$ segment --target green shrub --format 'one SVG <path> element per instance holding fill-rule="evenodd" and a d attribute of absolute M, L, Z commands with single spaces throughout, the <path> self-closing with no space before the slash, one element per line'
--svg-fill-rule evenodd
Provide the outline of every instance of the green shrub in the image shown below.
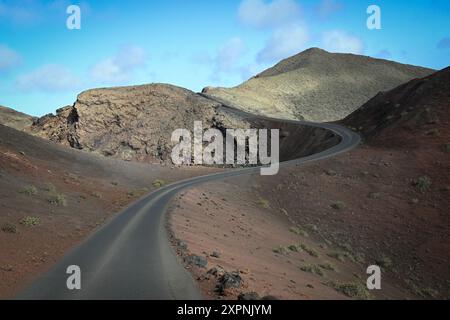
<path fill-rule="evenodd" d="M 331 208 L 332 208 L 336 210 L 343 210 L 345 208 L 345 204 L 342 202 L 337 202 L 333 204 L 332 203 Z"/>
<path fill-rule="evenodd" d="M 56 193 L 56 187 L 51 183 L 47 183 L 45 187 L 45 190 L 50 193 Z"/>
<path fill-rule="evenodd" d="M 420 192 L 424 193 L 430 190 L 431 185 L 432 183 L 430 178 L 426 176 L 422 176 L 418 178 L 414 181 L 415 188 L 416 187 Z"/>
<path fill-rule="evenodd" d="M 441 151 L 444 152 L 449 152 L 450 150 L 450 141 L 449 143 L 443 144 L 441 147 Z"/>
<path fill-rule="evenodd" d="M 332 252 L 327 254 L 328 256 L 333 258 L 341 262 L 345 262 L 345 255 L 339 252 Z"/>
<path fill-rule="evenodd" d="M 382 256 L 376 260 L 376 264 L 381 267 L 386 268 L 390 268 L 392 265 L 393 264 L 391 259 L 388 257 L 384 255 Z"/>
<path fill-rule="evenodd" d="M 307 265 L 300 267 L 300 270 L 306 272 L 312 273 L 321 276 L 325 275 L 324 274 L 322 270 L 319 266 L 312 264 L 308 265 Z"/>
<path fill-rule="evenodd" d="M 369 299 L 370 295 L 368 290 L 366 286 L 358 282 L 353 282 L 343 283 L 332 281 L 325 283 L 329 286 L 333 288 L 337 291 L 351 298 L 364 299 Z"/>
<path fill-rule="evenodd" d="M 133 190 L 129 192 L 128 191 L 128 196 L 132 197 L 136 197 L 140 196 L 149 192 L 149 189 L 144 187 L 144 188 Z"/>
<path fill-rule="evenodd" d="M 6 233 L 17 233 L 17 228 L 14 224 L 10 223 L 6 223 L 2 225 L 1 230 Z"/>
<path fill-rule="evenodd" d="M 257 203 L 257 204 L 266 209 L 269 209 L 270 208 L 270 204 L 269 201 L 263 198 L 259 197 Z"/>
<path fill-rule="evenodd" d="M 56 195 L 52 195 L 48 200 L 50 204 L 60 206 L 64 206 L 64 208 L 67 204 L 65 197 L 63 194 L 54 194 Z"/>
<path fill-rule="evenodd" d="M 34 217 L 28 216 L 24 218 L 19 222 L 22 224 L 22 225 L 30 227 L 39 225 L 40 223 L 40 219 L 38 217 Z"/>
<path fill-rule="evenodd" d="M 319 267 L 325 270 L 331 271 L 335 271 L 335 269 L 334 265 L 328 262 L 321 264 L 319 264 Z"/>
<path fill-rule="evenodd" d="M 288 249 L 286 247 L 282 246 L 278 246 L 278 247 L 272 249 L 273 252 L 279 254 L 283 255 L 287 255 L 288 253 Z"/>
<path fill-rule="evenodd" d="M 24 194 L 25 194 L 29 196 L 36 195 L 37 193 L 37 188 L 35 186 L 31 185 L 24 187 L 24 189 L 20 192 Z"/>
<path fill-rule="evenodd" d="M 310 248 L 304 244 L 300 244 L 300 248 L 304 250 L 306 252 L 311 256 L 315 257 L 319 257 L 319 255 L 317 251 L 311 248 Z"/>
<path fill-rule="evenodd" d="M 298 235 L 305 237 L 308 237 L 309 236 L 308 233 L 299 227 L 291 227 L 290 229 L 290 233 L 291 232 Z"/>
<path fill-rule="evenodd" d="M 163 180 L 158 179 L 154 181 L 153 181 L 152 185 L 156 188 L 160 188 L 166 184 L 167 183 Z"/>

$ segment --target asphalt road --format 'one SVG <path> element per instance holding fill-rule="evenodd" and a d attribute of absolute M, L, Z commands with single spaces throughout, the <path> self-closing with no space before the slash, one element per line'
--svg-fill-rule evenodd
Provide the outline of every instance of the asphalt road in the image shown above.
<path fill-rule="evenodd" d="M 155 300 L 168 299 L 202 299 L 201 295 L 194 281 L 178 260 L 169 243 L 164 216 L 170 199 L 182 190 L 203 183 L 240 175 L 246 175 L 259 172 L 259 168 L 253 167 L 227 171 L 177 182 L 166 186 L 144 197 L 124 210 L 65 256 L 48 272 L 43 275 L 28 288 L 18 295 L 17 299 L 95 300 L 102 299 L 151 299 Z M 341 137 L 341 142 L 333 147 L 313 155 L 281 163 L 280 167 L 292 165 L 300 165 L 334 156 L 355 148 L 360 143 L 360 137 L 355 133 L 336 124 L 312 123 L 297 121 L 288 121 L 302 125 L 315 126 L 330 130 Z M 78 265 L 81 270 L 81 290 L 68 290 L 66 283 L 69 276 L 66 271 L 69 265 Z"/>

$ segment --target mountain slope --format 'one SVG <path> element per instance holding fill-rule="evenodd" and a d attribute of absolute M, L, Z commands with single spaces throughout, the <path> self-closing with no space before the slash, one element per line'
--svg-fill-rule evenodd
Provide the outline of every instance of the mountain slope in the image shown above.
<path fill-rule="evenodd" d="M 431 140 L 439 140 L 444 144 L 446 136 L 450 141 L 450 132 L 449 128 L 450 114 L 450 66 L 427 77 L 410 81 L 388 92 L 380 93 L 342 121 L 346 125 L 360 132 L 362 136 L 372 144 L 402 148 L 415 149 L 420 145 L 422 149 L 431 146 Z M 419 143 L 417 141 L 427 139 L 427 143 Z"/>
<path fill-rule="evenodd" d="M 34 118 L 33 117 L 28 115 L 3 106 L 0 106 L 0 124 L 19 130 L 23 130 L 25 127 L 30 126 L 33 122 Z"/>
<path fill-rule="evenodd" d="M 313 121 L 332 121 L 342 119 L 380 91 L 389 90 L 401 84 L 414 78 L 420 78 L 431 74 L 433 70 L 358 55 L 330 53 L 317 48 L 312 48 L 282 61 L 276 65 L 234 88 L 206 88 L 202 91 L 205 95 L 255 113 L 276 117 L 303 119 Z"/>
<path fill-rule="evenodd" d="M 238 116 L 223 109 L 220 104 L 200 96 L 186 89 L 164 84 L 153 84 L 138 86 L 88 90 L 79 95 L 75 104 L 58 110 L 56 115 L 48 115 L 37 120 L 30 131 L 39 136 L 74 148 L 97 152 L 106 156 L 111 156 L 125 160 L 134 160 L 146 162 L 164 161 L 169 159 L 172 146 L 170 141 L 172 132 L 179 128 L 186 128 L 192 132 L 194 121 L 202 121 L 205 128 L 209 127 L 224 128 L 246 128 L 250 125 Z"/>

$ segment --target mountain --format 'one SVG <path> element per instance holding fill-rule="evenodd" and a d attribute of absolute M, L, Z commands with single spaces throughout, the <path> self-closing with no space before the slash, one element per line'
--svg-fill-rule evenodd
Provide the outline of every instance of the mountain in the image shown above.
<path fill-rule="evenodd" d="M 284 60 L 236 87 L 232 88 L 214 88 L 208 87 L 202 90 L 204 95 L 251 112 L 268 116 L 316 121 L 335 121 L 343 118 L 355 110 L 379 92 L 389 90 L 414 78 L 419 78 L 432 74 L 433 70 L 359 55 L 349 54 L 332 53 L 316 48 L 312 48 Z"/>
<path fill-rule="evenodd" d="M 386 146 L 390 146 L 399 148 L 416 149 L 420 146 L 422 151 L 439 142 L 443 147 L 445 142 L 450 150 L 450 132 L 449 128 L 450 116 L 450 66 L 422 79 L 414 79 L 388 92 L 380 93 L 342 121 L 346 125 L 359 132 L 367 140 L 371 143 Z"/>
<path fill-rule="evenodd" d="M 172 132 L 179 128 L 185 128 L 192 132 L 195 121 L 202 121 L 204 128 L 214 127 L 219 129 L 228 128 L 248 128 L 250 124 L 238 116 L 224 109 L 221 104 L 205 98 L 186 89 L 166 84 L 151 84 L 147 85 L 87 90 L 79 95 L 74 105 L 58 109 L 56 115 L 50 114 L 36 120 L 30 130 L 35 135 L 78 149 L 82 149 L 125 160 L 133 160 L 145 162 L 157 162 L 169 160 L 172 145 L 170 141 Z"/>
<path fill-rule="evenodd" d="M 26 114 L 19 112 L 7 107 L 1 106 L 0 107 L 0 124 L 19 130 L 23 130 L 26 127 L 30 126 L 35 118 Z"/>

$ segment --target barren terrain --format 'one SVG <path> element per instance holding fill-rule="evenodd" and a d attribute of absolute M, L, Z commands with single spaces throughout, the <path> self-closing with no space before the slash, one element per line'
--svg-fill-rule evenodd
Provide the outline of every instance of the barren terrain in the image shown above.
<path fill-rule="evenodd" d="M 260 296 L 271 295 L 286 299 L 343 298 L 414 298 L 419 299 L 450 298 L 450 218 L 448 211 L 450 204 L 450 164 L 448 160 L 450 136 L 449 126 L 450 94 L 450 69 L 446 69 L 426 78 L 410 82 L 373 99 L 343 122 L 362 134 L 366 141 L 363 146 L 347 154 L 304 167 L 286 167 L 273 177 L 252 176 L 228 179 L 224 182 L 197 187 L 183 194 L 172 203 L 169 227 L 174 233 L 174 246 L 200 283 L 205 295 L 211 298 L 234 298 L 242 293 L 255 292 Z M 382 290 L 369 292 L 364 288 L 366 267 L 373 264 L 381 266 L 383 273 Z M 215 276 L 218 264 L 227 272 L 237 271 L 244 283 L 223 292 L 215 290 L 224 278 Z M 208 264 L 202 268 L 192 266 L 190 255 L 204 257 Z"/>
<path fill-rule="evenodd" d="M 421 78 L 432 73 L 433 70 L 359 55 L 330 53 L 317 48 L 312 48 L 282 61 L 238 86 L 233 88 L 214 88 L 208 87 L 203 90 L 203 94 L 217 99 L 225 103 L 253 113 L 279 118 L 296 119 L 321 122 L 341 120 L 379 92 L 389 90 L 414 78 Z"/>
<path fill-rule="evenodd" d="M 176 168 L 168 166 L 139 164 L 110 159 L 66 148 L 0 125 L 0 298 L 11 298 L 21 289 L 50 267 L 69 250 L 106 222 L 123 208 L 145 194 L 169 182 L 211 172 L 216 169 L 200 168 Z"/>

